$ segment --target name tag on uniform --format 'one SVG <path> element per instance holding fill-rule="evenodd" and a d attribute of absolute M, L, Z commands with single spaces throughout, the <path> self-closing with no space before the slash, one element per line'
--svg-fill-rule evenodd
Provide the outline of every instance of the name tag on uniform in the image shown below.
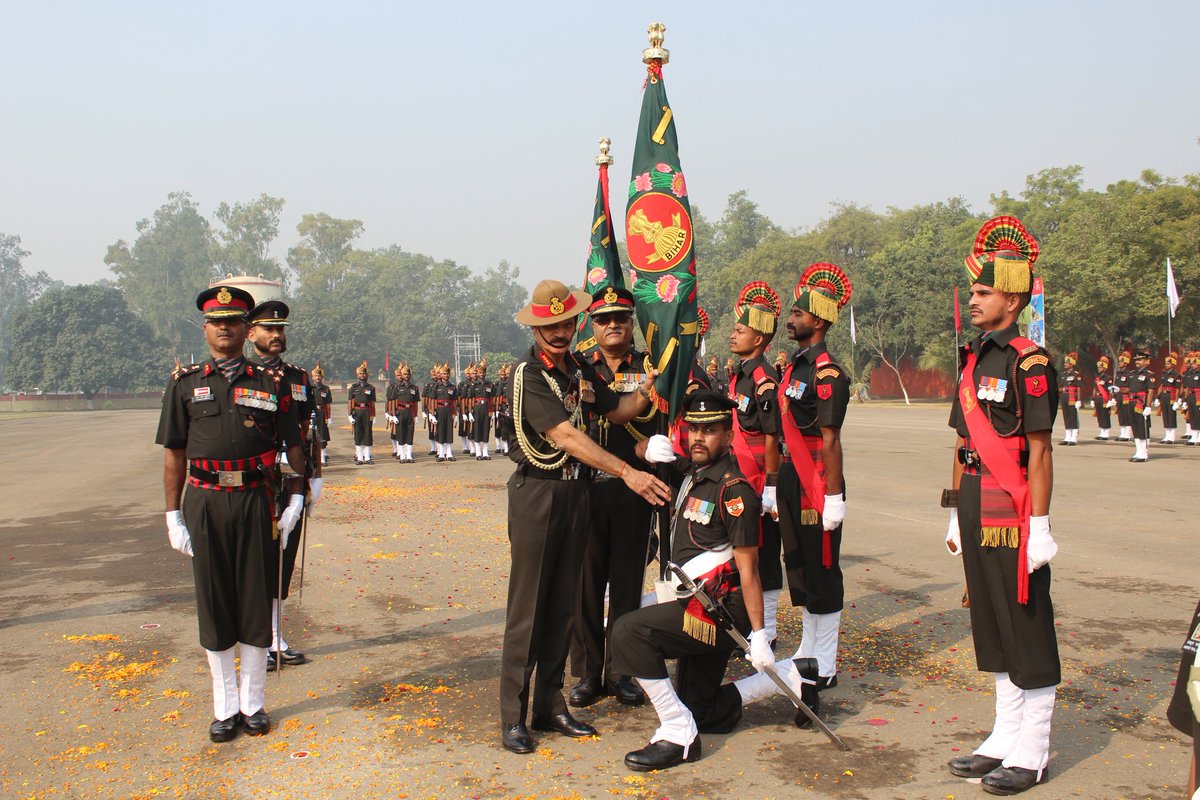
<path fill-rule="evenodd" d="M 746 413 L 749 407 L 750 401 L 750 397 L 741 394 L 737 394 L 734 399 L 740 412 Z"/>
<path fill-rule="evenodd" d="M 270 393 L 242 387 L 234 387 L 234 400 L 237 405 L 256 408 L 269 411 L 276 411 L 278 407 L 276 396 Z"/>
<path fill-rule="evenodd" d="M 1007 384 L 1007 380 L 996 378 L 983 378 L 980 382 L 977 392 L 977 397 L 980 399 L 999 403 L 1004 401 L 1006 394 Z"/>
<path fill-rule="evenodd" d="M 710 522 L 712 514 L 715 509 L 715 503 L 698 499 L 700 498 L 689 497 L 686 504 L 683 514 L 684 518 L 702 525 L 706 525 Z"/>
<path fill-rule="evenodd" d="M 211 387 L 207 386 L 200 386 L 193 389 L 193 402 L 211 401 L 216 399 L 212 392 Z"/>
<path fill-rule="evenodd" d="M 806 388 L 806 383 L 802 381 L 793 380 L 785 391 L 785 395 L 793 399 L 800 400 Z"/>
<path fill-rule="evenodd" d="M 300 384 L 292 384 L 291 389 L 292 399 L 298 402 L 305 402 L 307 399 L 307 387 Z"/>

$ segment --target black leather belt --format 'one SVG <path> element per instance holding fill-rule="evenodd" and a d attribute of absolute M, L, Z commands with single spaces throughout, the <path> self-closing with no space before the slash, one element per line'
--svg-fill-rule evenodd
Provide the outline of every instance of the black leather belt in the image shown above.
<path fill-rule="evenodd" d="M 574 462 L 558 468 L 547 470 L 526 463 L 518 466 L 518 472 L 525 477 L 544 480 L 588 480 L 591 476 L 591 469 L 583 464 Z"/>
<path fill-rule="evenodd" d="M 246 485 L 254 485 L 265 477 L 261 471 L 212 471 L 189 464 L 189 475 L 203 482 L 213 485 L 228 487 L 238 487 Z"/>
<path fill-rule="evenodd" d="M 957 450 L 957 458 L 959 463 L 969 468 L 978 469 L 982 464 L 982 460 L 976 450 L 969 449 L 965 447 L 959 447 Z M 1019 461 L 1020 466 L 1024 467 L 1028 467 L 1028 451 L 1021 451 Z"/>

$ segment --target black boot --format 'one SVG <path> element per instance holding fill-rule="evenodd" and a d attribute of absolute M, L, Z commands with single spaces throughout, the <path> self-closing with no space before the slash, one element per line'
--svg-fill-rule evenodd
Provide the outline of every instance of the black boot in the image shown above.
<path fill-rule="evenodd" d="M 625 756 L 624 763 L 630 770 L 642 772 L 667 769 L 682 763 L 698 761 L 701 756 L 701 741 L 698 734 L 688 746 L 686 757 L 684 747 L 667 741 L 654 742 L 639 750 L 630 752 Z"/>
<path fill-rule="evenodd" d="M 808 680 L 815 681 L 820 681 L 816 658 L 799 658 L 792 660 L 800 676 Z M 802 702 L 816 715 L 820 713 L 820 696 L 816 684 L 804 683 L 800 694 Z M 806 728 L 812 726 L 812 720 L 802 710 L 797 709 L 794 721 L 797 728 Z"/>

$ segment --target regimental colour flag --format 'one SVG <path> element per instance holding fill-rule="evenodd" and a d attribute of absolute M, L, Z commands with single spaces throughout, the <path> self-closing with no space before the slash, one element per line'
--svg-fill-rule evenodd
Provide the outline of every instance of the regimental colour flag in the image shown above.
<path fill-rule="evenodd" d="M 1177 309 L 1180 304 L 1180 299 L 1174 277 L 1170 258 L 1168 257 L 1166 261 L 1166 292 L 1168 300 L 1170 317 L 1174 317 Z"/>
<path fill-rule="evenodd" d="M 609 200 L 609 178 L 608 169 L 614 160 L 608 153 L 611 142 L 607 137 L 600 141 L 600 154 L 596 159 L 599 174 L 591 226 L 589 250 L 585 269 L 584 290 L 593 295 L 600 290 L 608 286 L 620 289 L 625 288 L 625 280 L 613 231 Z M 577 351 L 585 353 L 595 348 L 596 342 L 590 335 L 589 315 L 581 314 L 577 331 Z"/>

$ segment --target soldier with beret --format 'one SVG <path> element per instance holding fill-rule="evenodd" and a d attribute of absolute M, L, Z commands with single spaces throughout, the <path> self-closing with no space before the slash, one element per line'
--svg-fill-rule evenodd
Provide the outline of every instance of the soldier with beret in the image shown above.
<path fill-rule="evenodd" d="M 250 735 L 267 734 L 272 723 L 265 709 L 266 660 L 271 642 L 271 580 L 275 574 L 280 543 L 275 540 L 274 507 L 287 506 L 276 527 L 284 545 L 300 517 L 303 495 L 276 497 L 272 471 L 282 442 L 288 442 L 288 462 L 298 471 L 304 470 L 305 456 L 291 396 L 278 375 L 245 360 L 242 351 L 248 333 L 247 318 L 254 299 L 237 287 L 217 286 L 200 293 L 196 304 L 205 317 L 204 333 L 212 358 L 176 371 L 166 389 L 156 441 L 166 449 L 164 479 L 168 536 L 171 546 L 192 558 L 201 645 L 205 648 L 213 685 L 214 720 L 208 731 L 213 742 L 230 741 L 241 729 Z M 240 687 L 236 663 L 240 655 Z"/>
<path fill-rule="evenodd" d="M 532 328 L 534 344 L 512 371 L 507 389 L 514 422 L 513 446 L 509 456 L 517 466 L 508 483 L 508 529 L 511 557 L 500 682 L 502 746 L 515 753 L 533 753 L 534 742 L 526 724 L 531 678 L 533 685 L 531 724 L 534 730 L 556 731 L 573 738 L 594 735 L 596 729 L 570 715 L 562 690 L 569 640 L 571 614 L 576 596 L 589 515 L 589 479 L 593 470 L 602 470 L 622 480 L 633 492 L 655 505 L 670 499 L 667 485 L 599 447 L 581 428 L 587 410 L 606 415 L 610 422 L 621 425 L 646 412 L 656 373 L 652 371 L 635 391 L 618 397 L 585 360 L 577 360 L 570 350 L 578 315 L 586 309 L 591 296 L 549 279 L 536 285 L 530 302 L 515 315 L 516 321 Z"/>
<path fill-rule="evenodd" d="M 373 445 L 373 424 L 375 420 L 377 393 L 375 388 L 369 381 L 369 369 L 365 359 L 356 370 L 357 382 L 351 385 L 348 395 L 348 419 L 353 428 L 355 448 L 355 465 L 373 464 L 371 449 Z"/>
<path fill-rule="evenodd" d="M 318 442 L 321 452 L 320 463 L 325 466 L 328 462 L 327 448 L 330 437 L 329 421 L 332 416 L 333 399 L 331 388 L 324 381 L 324 371 L 319 362 L 314 367 L 311 373 L 313 384 L 312 390 L 316 407 L 316 420 Z"/>
<path fill-rule="evenodd" d="M 970 284 L 970 319 L 982 334 L 966 346 L 949 424 L 958 434 L 951 489 L 943 493 L 943 504 L 951 510 L 946 542 L 951 555 L 962 555 L 970 603 L 971 632 L 979 671 L 995 673 L 996 713 L 991 735 L 969 755 L 956 758 L 947 764 L 952 775 L 980 779 L 986 792 L 1005 795 L 1023 792 L 1044 780 L 1050 749 L 1051 720 L 1061 671 L 1050 591 L 1051 575 L 1049 563 L 1057 551 L 1049 520 L 1053 473 L 1051 437 L 1058 405 L 1057 375 L 1045 349 L 1018 335 L 1017 317 L 1030 300 L 1033 264 L 1040 252 L 1037 243 L 1017 218 L 1003 215 L 986 223 L 977 236 L 973 254 L 965 259 Z"/>
<path fill-rule="evenodd" d="M 1147 349 L 1139 348 L 1133 354 L 1133 367 L 1129 374 L 1127 391 L 1130 400 L 1132 437 L 1135 445 L 1135 452 L 1129 461 L 1139 463 L 1147 461 L 1151 422 L 1150 418 L 1158 390 L 1158 379 L 1149 369 L 1150 354 Z"/>
<path fill-rule="evenodd" d="M 1064 368 L 1060 376 L 1060 401 L 1063 414 L 1065 433 L 1061 444 L 1065 446 L 1077 446 L 1079 427 L 1079 410 L 1082 404 L 1081 394 L 1083 385 L 1083 376 L 1076 367 L 1078 353 L 1071 352 L 1064 355 Z"/>

